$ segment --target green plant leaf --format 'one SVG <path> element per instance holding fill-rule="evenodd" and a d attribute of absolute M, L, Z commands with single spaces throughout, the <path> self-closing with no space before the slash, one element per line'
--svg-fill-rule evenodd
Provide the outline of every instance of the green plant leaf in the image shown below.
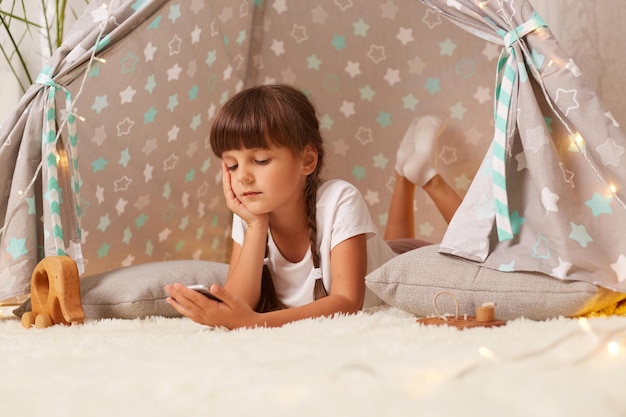
<path fill-rule="evenodd" d="M 52 2 L 45 0 L 40 0 L 38 8 L 29 3 L 28 10 L 24 0 L 0 0 L 0 51 L 0 58 L 5 60 L 16 79 L 22 91 L 25 92 L 27 87 L 26 82 L 33 84 L 33 69 L 29 68 L 25 56 L 26 52 L 22 46 L 23 41 L 39 36 L 43 33 L 44 41 L 46 42 L 49 56 L 62 44 L 65 32 L 67 17 L 71 15 L 75 19 L 78 15 L 75 8 L 70 5 L 67 0 L 56 0 Z M 43 24 L 34 18 L 43 18 Z M 84 0 L 84 5 L 88 4 L 90 0 Z"/>

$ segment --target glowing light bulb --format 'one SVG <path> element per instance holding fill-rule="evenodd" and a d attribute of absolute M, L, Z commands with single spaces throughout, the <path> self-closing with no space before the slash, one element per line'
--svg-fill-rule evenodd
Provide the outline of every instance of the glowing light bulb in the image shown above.
<path fill-rule="evenodd" d="M 578 323 L 581 328 L 583 331 L 588 333 L 591 332 L 591 328 L 588 321 L 585 317 L 582 317 L 578 319 Z"/>
<path fill-rule="evenodd" d="M 576 145 L 579 147 L 584 144 L 583 138 L 582 137 L 578 131 L 570 136 L 570 140 Z"/>
<path fill-rule="evenodd" d="M 574 152 L 580 152 L 584 154 L 586 153 L 586 145 L 584 140 L 578 131 L 577 133 L 572 133 L 568 136 L 569 138 L 570 143 L 569 147 L 569 151 Z"/>
<path fill-rule="evenodd" d="M 611 356 L 615 356 L 619 355 L 621 349 L 619 343 L 615 341 L 612 341 L 608 343 L 607 348 L 608 351 Z"/>
<path fill-rule="evenodd" d="M 613 192 L 613 195 L 616 191 L 616 188 L 614 184 L 611 184 L 610 183 L 609 188 L 612 194 Z"/>
<path fill-rule="evenodd" d="M 494 354 L 490 349 L 484 346 L 481 346 L 478 351 L 480 355 L 487 359 L 493 359 L 495 355 Z"/>

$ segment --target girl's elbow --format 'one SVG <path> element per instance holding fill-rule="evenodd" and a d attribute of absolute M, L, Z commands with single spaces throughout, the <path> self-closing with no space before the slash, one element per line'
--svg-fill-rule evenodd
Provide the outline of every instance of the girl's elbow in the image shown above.
<path fill-rule="evenodd" d="M 341 311 L 347 314 L 351 314 L 356 313 L 362 310 L 364 302 L 364 297 L 357 298 L 353 298 L 345 297 Z"/>

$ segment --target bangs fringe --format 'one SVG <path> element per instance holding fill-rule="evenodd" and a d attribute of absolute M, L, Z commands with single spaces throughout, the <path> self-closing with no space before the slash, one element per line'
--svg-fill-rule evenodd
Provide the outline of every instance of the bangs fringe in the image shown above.
<path fill-rule="evenodd" d="M 255 89 L 238 93 L 228 102 L 224 106 L 212 124 L 210 140 L 213 153 L 220 159 L 223 152 L 235 149 L 267 149 L 274 146 L 301 150 L 304 146 L 302 138 L 310 136 L 305 127 L 298 107 L 299 103 L 294 107 L 294 97 L 284 97 L 285 92 L 278 87 L 262 86 Z M 317 118 L 313 129 L 317 134 Z M 310 106 L 304 97 L 303 103 Z M 311 110 L 314 117 L 315 111 Z"/>
<path fill-rule="evenodd" d="M 211 147 L 216 156 L 221 157 L 223 152 L 235 149 L 269 148 L 271 144 L 269 143 L 267 122 L 264 116 L 258 113 L 257 106 L 251 103 L 236 111 L 231 112 L 228 117 L 220 117 L 216 118 L 212 126 L 211 133 Z M 223 111 L 221 114 L 225 115 L 228 113 Z"/>

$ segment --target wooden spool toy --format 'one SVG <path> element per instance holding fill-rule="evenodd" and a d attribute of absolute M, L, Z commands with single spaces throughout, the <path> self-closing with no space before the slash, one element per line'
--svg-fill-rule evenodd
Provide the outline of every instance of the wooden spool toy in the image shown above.
<path fill-rule="evenodd" d="M 434 296 L 433 301 L 433 306 L 437 317 L 428 317 L 417 319 L 417 322 L 427 325 L 443 325 L 455 327 L 459 329 L 478 327 L 496 327 L 505 325 L 506 321 L 495 319 L 495 304 L 491 303 L 486 303 L 480 306 L 476 307 L 476 316 L 459 315 L 459 308 L 458 303 L 454 295 L 446 291 L 441 291 Z M 449 296 L 453 299 L 456 307 L 456 311 L 454 316 L 449 316 L 441 315 L 437 307 L 437 300 L 439 296 L 445 294 Z"/>
<path fill-rule="evenodd" d="M 30 287 L 32 311 L 22 314 L 21 325 L 26 328 L 32 327 L 43 328 L 58 324 L 70 325 L 76 323 L 83 323 L 85 319 L 80 293 L 79 276 L 76 264 L 69 256 L 51 256 L 43 259 L 36 267 L 31 277 L 31 289 Z"/>

